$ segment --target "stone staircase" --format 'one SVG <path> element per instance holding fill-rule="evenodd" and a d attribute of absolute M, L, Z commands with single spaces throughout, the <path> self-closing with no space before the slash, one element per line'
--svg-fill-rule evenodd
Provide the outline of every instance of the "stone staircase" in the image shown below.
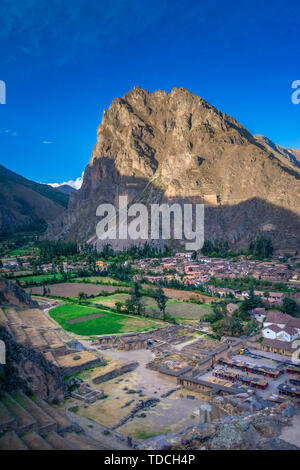
<path fill-rule="evenodd" d="M 59 411 L 47 402 L 37 397 L 30 397 L 19 391 L 0 397 L 0 450 L 104 450 L 106 447 L 99 441 L 89 436 Z"/>

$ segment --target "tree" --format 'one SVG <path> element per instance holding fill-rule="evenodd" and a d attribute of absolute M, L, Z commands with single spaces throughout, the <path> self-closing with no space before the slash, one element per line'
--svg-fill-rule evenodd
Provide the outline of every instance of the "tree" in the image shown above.
<path fill-rule="evenodd" d="M 221 300 L 221 301 L 212 303 L 212 307 L 214 312 L 219 319 L 223 318 L 227 316 L 227 302 Z"/>
<path fill-rule="evenodd" d="M 165 294 L 163 288 L 160 286 L 159 286 L 156 291 L 154 295 L 154 297 L 157 303 L 159 309 L 163 316 L 163 320 L 165 321 L 166 315 L 166 311 L 165 313 L 166 307 L 166 303 L 167 305 L 168 298 Z"/>
<path fill-rule="evenodd" d="M 115 309 L 117 313 L 123 313 L 124 311 L 125 303 L 120 301 L 117 301 L 115 304 Z"/>
<path fill-rule="evenodd" d="M 142 294 L 141 292 L 139 283 L 135 282 L 133 288 L 130 292 L 130 298 L 126 300 L 125 304 L 128 312 L 129 313 L 137 315 L 144 315 L 145 313 L 145 308 L 142 301 Z"/>
<path fill-rule="evenodd" d="M 212 328 L 214 332 L 221 336 L 225 334 L 228 335 L 236 336 L 240 336 L 243 332 L 243 326 L 241 322 L 238 318 L 232 317 L 228 317 L 219 321 L 212 325 Z"/>
<path fill-rule="evenodd" d="M 46 296 L 47 294 L 47 290 L 44 282 L 43 285 L 43 296 Z"/>
<path fill-rule="evenodd" d="M 262 306 L 262 299 L 254 294 L 254 289 L 252 285 L 250 288 L 249 298 L 245 299 L 242 303 L 240 307 L 240 312 L 242 313 L 246 313 L 255 308 Z"/>
<path fill-rule="evenodd" d="M 81 292 L 78 293 L 78 297 L 79 301 L 85 300 L 87 298 L 87 294 L 85 294 L 85 293 L 81 291 Z"/>
<path fill-rule="evenodd" d="M 282 311 L 292 316 L 298 316 L 299 309 L 298 308 L 297 302 L 295 300 L 288 297 L 285 297 L 283 300 Z"/>
<path fill-rule="evenodd" d="M 260 257 L 267 258 L 273 255 L 273 247 L 271 239 L 261 236 L 252 241 L 249 246 L 249 251 L 255 255 Z"/>

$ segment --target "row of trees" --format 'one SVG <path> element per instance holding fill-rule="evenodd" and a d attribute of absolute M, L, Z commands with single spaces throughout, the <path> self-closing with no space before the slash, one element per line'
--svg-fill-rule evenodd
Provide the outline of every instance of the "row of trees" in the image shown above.
<path fill-rule="evenodd" d="M 217 240 L 213 242 L 209 240 L 205 241 L 201 251 L 205 256 L 228 257 L 233 257 L 244 254 L 247 255 L 253 255 L 257 257 L 265 258 L 269 258 L 273 253 L 273 247 L 271 239 L 263 236 L 257 238 L 250 243 L 248 249 L 236 252 L 231 249 L 230 248 L 228 241 L 221 240 Z"/>
<path fill-rule="evenodd" d="M 118 312 L 126 311 L 126 313 L 136 315 L 145 316 L 145 306 L 143 302 L 143 293 L 141 287 L 139 283 L 135 282 L 133 287 L 130 292 L 130 297 L 126 300 L 124 304 L 121 302 L 116 302 L 116 308 Z M 153 291 L 152 295 L 156 302 L 161 315 L 163 320 L 166 321 L 169 317 L 166 312 L 166 309 L 168 298 L 165 294 L 163 289 L 160 285 L 158 288 Z"/>
<path fill-rule="evenodd" d="M 168 256 L 172 254 L 169 248 L 166 246 L 162 249 L 154 245 L 154 243 L 149 243 L 147 242 L 141 246 L 133 245 L 120 251 L 115 251 L 110 244 L 104 245 L 102 249 L 98 254 L 99 258 L 110 260 L 114 258 L 117 261 L 132 259 L 153 258 L 158 258 Z"/>
<path fill-rule="evenodd" d="M 252 241 L 249 246 L 249 252 L 254 255 L 260 257 L 267 258 L 273 255 L 273 247 L 271 239 L 261 236 Z"/>
<path fill-rule="evenodd" d="M 78 248 L 77 243 L 73 242 L 68 242 L 48 240 L 43 240 L 36 243 L 40 251 L 40 257 L 44 261 L 51 261 L 55 258 L 62 256 L 69 256 L 77 254 L 79 252 Z"/>

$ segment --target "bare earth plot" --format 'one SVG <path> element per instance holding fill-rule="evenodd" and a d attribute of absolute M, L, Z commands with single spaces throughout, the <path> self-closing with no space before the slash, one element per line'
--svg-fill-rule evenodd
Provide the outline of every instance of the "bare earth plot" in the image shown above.
<path fill-rule="evenodd" d="M 61 283 L 59 284 L 53 284 L 46 287 L 50 289 L 50 295 L 72 297 L 77 297 L 79 292 L 83 292 L 88 295 L 99 295 L 103 292 L 114 292 L 121 288 L 116 286 L 102 285 L 78 283 Z M 35 286 L 31 288 L 26 288 L 27 292 L 31 292 L 34 294 L 43 295 L 43 286 Z M 129 288 L 121 287 L 125 290 Z"/>
<path fill-rule="evenodd" d="M 217 299 L 214 297 L 206 296 L 193 291 L 189 291 L 177 289 L 168 288 L 164 288 L 164 291 L 167 296 L 172 299 L 183 300 L 188 300 L 192 298 L 195 298 L 201 300 L 205 303 L 210 303 Z"/>

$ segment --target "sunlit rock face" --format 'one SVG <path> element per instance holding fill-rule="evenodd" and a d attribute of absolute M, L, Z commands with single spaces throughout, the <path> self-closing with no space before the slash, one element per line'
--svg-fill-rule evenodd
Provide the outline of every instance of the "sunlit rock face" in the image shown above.
<path fill-rule="evenodd" d="M 254 136 L 233 118 L 221 112 L 199 97 L 182 88 L 175 88 L 169 93 L 161 90 L 151 93 L 136 87 L 121 98 L 116 98 L 105 112 L 97 132 L 97 139 L 90 162 L 86 168 L 81 189 L 70 195 L 69 210 L 50 225 L 47 236 L 96 242 L 95 230 L 97 222 L 96 209 L 100 203 L 113 203 L 117 208 L 119 195 L 126 195 L 131 202 L 143 202 L 148 205 L 154 202 L 171 201 L 205 203 L 205 239 L 227 239 L 232 245 L 247 246 L 250 240 L 258 235 L 267 233 L 276 246 L 295 247 L 300 237 L 300 171 L 297 151 L 287 151 L 260 136 Z"/>

